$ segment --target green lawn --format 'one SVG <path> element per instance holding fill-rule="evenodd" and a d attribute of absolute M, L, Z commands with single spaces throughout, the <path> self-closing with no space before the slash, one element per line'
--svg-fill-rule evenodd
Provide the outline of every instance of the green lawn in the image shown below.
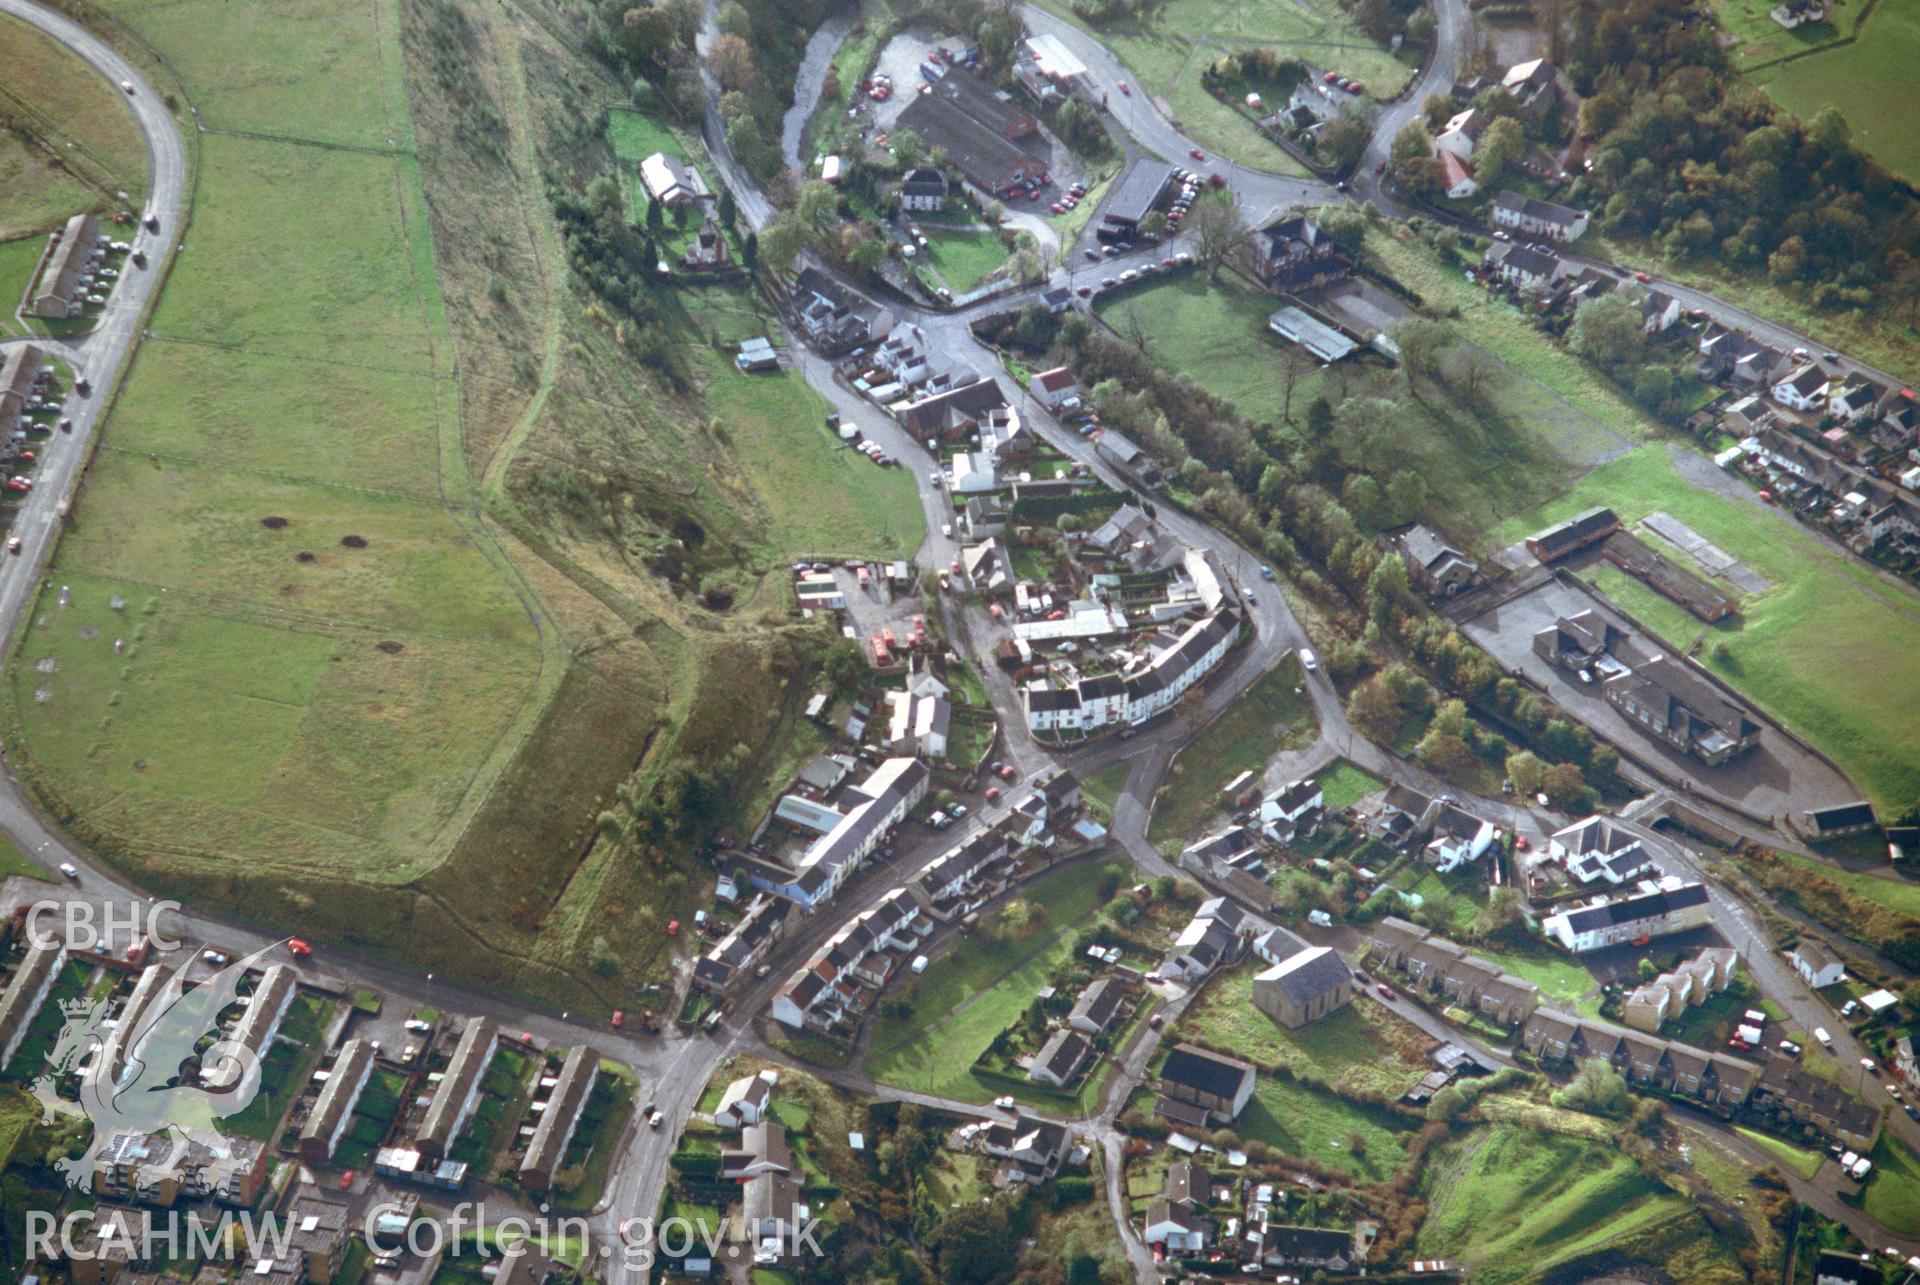
<path fill-rule="evenodd" d="M 1084 862 L 1043 876 L 1021 892 L 1020 899 L 1045 912 L 1029 918 L 1034 927 L 1025 935 L 1003 943 L 991 929 L 1005 914 L 995 914 L 982 931 L 963 936 L 898 994 L 912 1009 L 904 1020 L 882 1016 L 874 1022 L 867 1060 L 868 1073 L 883 1083 L 968 1101 L 986 1101 L 1006 1090 L 981 1083 L 970 1074 L 970 1066 L 1001 1032 L 1033 1002 L 1036 992 L 1070 956 L 1074 937 L 1100 907 L 1098 884 L 1103 872 L 1114 869 L 1124 875 L 1128 868 L 1114 862 Z"/>
<path fill-rule="evenodd" d="M 1457 1259 L 1476 1280 L 1504 1282 L 1538 1278 L 1548 1267 L 1686 1208 L 1682 1200 L 1640 1173 L 1634 1162 L 1612 1146 L 1572 1137 L 1537 1132 L 1522 1126 L 1500 1125 L 1485 1128 L 1444 1147 L 1427 1171 L 1428 1214 L 1416 1238 L 1416 1253 Z"/>
<path fill-rule="evenodd" d="M 1445 878 L 1424 864 L 1414 863 L 1401 872 L 1389 886 L 1412 898 L 1418 898 L 1418 906 L 1434 917 L 1443 935 L 1456 940 L 1464 938 L 1472 921 L 1484 903 L 1478 878 L 1473 870 Z"/>
<path fill-rule="evenodd" d="M 0 82 L 0 110 L 12 127 L 0 133 L 0 242 L 30 231 L 50 229 L 82 209 L 116 207 L 115 191 L 127 190 L 129 207 L 137 207 L 147 186 L 148 160 L 143 142 L 123 95 L 87 63 L 33 26 L 12 16 L 0 16 L 0 65 L 8 70 Z M 56 148 L 66 161 L 56 165 L 29 135 Z M 10 315 L 19 296 L 17 292 L 0 296 L 0 312 Z"/>
<path fill-rule="evenodd" d="M 1822 1162 L 1824 1156 L 1768 1134 L 1742 1126 L 1735 1126 L 1735 1131 L 1768 1154 L 1785 1170 L 1805 1179 L 1810 1179 Z"/>
<path fill-rule="evenodd" d="M 10 691 L 32 774 L 76 811 L 102 846 L 132 853 L 160 883 L 243 873 L 391 881 L 419 873 L 491 785 L 529 703 L 542 659 L 536 605 L 473 516 L 461 446 L 455 350 L 438 289 L 419 168 L 412 158 L 208 132 L 199 139 L 194 227 L 134 360 L 54 565 L 53 585 L 71 585 L 70 607 L 47 595 L 17 642 Z M 393 18 L 337 0 L 297 0 L 269 11 L 188 0 L 136 10 L 130 20 L 185 76 L 205 124 L 380 147 L 412 145 Z"/>
<path fill-rule="evenodd" d="M 1110 821 L 1114 804 L 1123 787 L 1132 765 L 1128 760 L 1121 759 L 1105 765 L 1080 780 L 1083 795 L 1105 813 L 1106 818 Z"/>
<path fill-rule="evenodd" d="M 924 229 L 928 242 L 923 261 L 932 267 L 949 289 L 957 295 L 972 291 L 983 283 L 987 277 L 1007 262 L 1009 255 L 997 232 L 942 229 L 936 225 L 926 225 Z"/>
<path fill-rule="evenodd" d="M 1848 120 L 1854 142 L 1908 182 L 1920 181 L 1920 134 L 1913 122 L 1920 105 L 1920 83 L 1913 72 L 1920 59 L 1920 4 L 1912 0 L 1879 0 L 1853 42 L 1766 67 L 1754 75 L 1780 105 L 1806 120 L 1830 105 L 1838 108 Z M 1838 7 L 1839 31 L 1843 34 L 1857 21 L 1865 3 L 1851 3 Z M 1795 43 L 1801 32 L 1784 32 L 1769 20 L 1765 23 L 1785 42 Z M 1762 0 L 1725 0 L 1722 10 L 1735 6 L 1760 8 Z M 1812 29 L 1833 33 L 1833 26 Z"/>
<path fill-rule="evenodd" d="M 1252 979 L 1267 966 L 1256 960 L 1213 978 L 1177 1022 L 1177 1036 L 1250 1060 L 1264 1068 L 1282 1066 L 1348 1091 L 1363 1090 L 1396 1096 L 1412 1086 L 1428 1069 L 1421 1052 L 1428 1041 L 1422 1034 L 1378 1004 L 1351 1004 L 1297 1031 L 1288 1031 L 1252 1004 Z"/>
<path fill-rule="evenodd" d="M 1348 807 L 1367 795 L 1383 787 L 1384 782 L 1348 761 L 1341 758 L 1323 769 L 1315 778 L 1322 788 L 1325 808 L 1336 811 Z"/>
<path fill-rule="evenodd" d="M 1366 1181 L 1382 1181 L 1392 1176 L 1405 1159 L 1403 1123 L 1386 1111 L 1309 1086 L 1262 1076 L 1255 1086 L 1253 1097 L 1234 1126 L 1242 1137 L 1265 1142 L 1285 1152 Z M 1356 1136 L 1363 1145 L 1356 1151 L 1351 1144 Z"/>
<path fill-rule="evenodd" d="M 1883 1130 L 1871 1154 L 1875 1168 L 1862 1193 L 1862 1206 L 1869 1215 L 1894 1232 L 1909 1236 L 1920 1234 L 1920 1159 L 1888 1130 Z"/>
<path fill-rule="evenodd" d="M 1145 11 L 1146 19 L 1103 22 L 1096 32 L 1137 78 L 1136 90 L 1165 99 L 1177 124 L 1205 149 L 1241 163 L 1276 172 L 1298 175 L 1306 172 L 1237 109 L 1209 94 L 1200 81 L 1205 68 L 1224 53 L 1263 47 L 1329 67 L 1363 81 L 1372 97 L 1392 99 L 1412 76 L 1413 64 L 1395 57 L 1364 34 L 1337 0 L 1173 0 Z M 1062 0 L 1048 0 L 1044 7 L 1076 23 L 1081 21 Z"/>
<path fill-rule="evenodd" d="M 24 325 L 15 318 L 15 313 L 21 304 L 39 259 L 47 243 L 45 236 L 34 234 L 0 242 L 0 337 L 19 337 L 28 333 Z"/>
<path fill-rule="evenodd" d="M 16 874 L 30 878 L 51 881 L 51 877 L 47 869 L 27 856 L 9 836 L 0 833 L 0 880 Z"/>
<path fill-rule="evenodd" d="M 1154 801 L 1148 839 L 1164 851 L 1176 851 L 1222 807 L 1221 788 L 1244 771 L 1259 771 L 1276 751 L 1303 743 L 1313 730 L 1310 705 L 1294 692 L 1301 679 L 1298 658 L 1289 655 L 1182 749 Z"/>
<path fill-rule="evenodd" d="M 1897 586 L 1818 541 L 1783 514 L 1696 488 L 1680 476 L 1665 448 L 1650 446 L 1629 453 L 1594 471 L 1553 499 L 1497 527 L 1492 538 L 1502 544 L 1598 503 L 1608 504 L 1629 524 L 1655 510 L 1665 510 L 1747 563 L 1774 585 L 1767 593 L 1746 599 L 1738 616 L 1706 629 L 1705 662 L 1729 683 L 1833 757 L 1874 802 L 1890 813 L 1907 807 L 1920 792 L 1920 721 L 1908 716 L 1920 684 L 1920 650 L 1904 644 L 1920 630 L 1920 595 Z M 1684 647 L 1702 626 L 1669 640 Z M 1644 603 L 1630 593 L 1629 609 Z"/>
<path fill-rule="evenodd" d="M 1591 973 L 1574 958 L 1555 952 L 1543 945 L 1537 953 L 1519 954 L 1491 949 L 1476 945 L 1474 952 L 1513 975 L 1538 986 L 1544 1003 L 1588 1017 L 1599 1017 L 1599 998 L 1596 984 Z"/>

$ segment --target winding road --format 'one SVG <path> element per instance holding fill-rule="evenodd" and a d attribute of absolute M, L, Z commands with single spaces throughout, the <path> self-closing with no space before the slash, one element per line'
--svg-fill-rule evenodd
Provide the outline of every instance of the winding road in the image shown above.
<path fill-rule="evenodd" d="M 744 986 L 715 1035 L 648 1038 L 584 1025 L 513 999 L 439 980 L 391 960 L 323 947 L 312 965 L 417 1004 L 491 1016 L 546 1043 L 583 1042 L 641 1072 L 642 1094 L 667 1116 L 657 1132 L 636 1122 L 627 1135 L 592 1226 L 602 1245 L 615 1244 L 620 1221 L 659 1209 L 677 1137 L 710 1078 L 738 1051 L 777 1056 L 751 1028 L 791 969 L 842 924 L 915 867 L 1004 812 L 1014 792 L 947 834 L 915 832 L 897 843 L 898 853 L 865 869 L 830 907 L 802 921 L 769 960 L 769 976 Z M 75 51 L 110 83 L 132 82 L 131 106 L 147 144 L 152 170 L 150 206 L 161 222 L 159 233 L 141 232 L 150 267 L 125 274 L 92 335 L 47 346 L 93 380 L 93 396 L 71 399 L 74 433 L 56 437 L 14 524 L 24 551 L 0 576 L 0 632 L 11 638 L 30 606 L 57 536 L 55 507 L 74 488 L 105 407 L 110 405 L 182 232 L 188 167 L 178 127 L 142 74 L 97 36 L 30 0 L 0 0 L 0 10 L 35 25 Z M 1144 871 L 1160 875 L 1173 869 L 1146 840 L 1152 798 L 1180 747 L 1308 636 L 1277 588 L 1257 594 L 1250 636 L 1192 702 L 1125 742 L 1110 741 L 1065 757 L 1082 772 L 1122 759 L 1131 765 L 1114 813 L 1114 839 Z M 914 470 L 929 525 L 920 565 L 945 566 L 958 548 L 940 529 L 952 516 L 947 494 L 926 478 L 935 461 L 887 416 L 837 381 L 830 365 L 795 343 L 795 368 L 844 415 Z M 1470 32 L 1470 18 L 1463 0 L 1435 0 L 1437 51 L 1401 99 L 1385 106 L 1353 187 L 1390 213 L 1402 209 L 1373 182 L 1372 168 L 1426 95 L 1452 83 Z M 122 907 L 148 905 L 150 899 L 47 826 L 10 772 L 0 780 L 0 828 L 48 867 L 69 861 L 82 871 L 76 897 Z M 1109 483 L 1121 482 L 1089 445 L 1028 399 L 969 330 L 976 311 L 909 310 L 937 348 L 990 373 L 1049 442 Z M 1320 731 L 1316 744 L 1274 766 L 1300 775 L 1339 753 L 1377 774 L 1435 792 L 1444 786 L 1353 732 L 1338 693 L 1321 671 L 1304 683 Z M 1840 1026 L 1774 955 L 1750 908 L 1701 869 L 1712 888 L 1723 931 L 1742 949 L 1762 990 L 1785 1003 L 1797 1023 Z M 1341 199 L 1330 185 L 1215 163 L 1245 210 L 1255 217 L 1274 207 Z M 1153 1278 L 1152 1258 L 1127 1224 L 1115 1115 L 1127 1094 L 1113 1091 L 1093 1120 L 1073 1122 L 1104 1152 L 1110 1201 L 1138 1275 Z M 1159 519 L 1178 540 L 1213 551 L 1236 584 L 1261 587 L 1258 556 L 1193 516 L 1162 505 Z M 730 156 L 714 103 L 719 93 L 703 63 L 710 98 L 703 131 L 711 156 L 750 226 L 762 229 L 773 216 L 772 206 Z M 1177 158 L 1193 146 L 1146 96 L 1112 96 L 1113 120 L 1147 151 Z M 1056 35 L 1087 64 L 1096 82 L 1112 84 L 1130 73 L 1083 29 L 1030 5 L 1022 9 L 1030 30 Z M 1027 733 L 1009 686 L 992 687 L 1007 733 L 1004 754 L 1027 780 L 1055 762 Z M 204 915 L 182 914 L 184 932 L 232 951 L 271 948 L 273 936 Z M 1809 340 L 1684 287 L 1668 286 L 1681 300 L 1778 343 L 1812 347 Z M 1838 1202 L 1829 1184 L 1792 1181 L 1797 1195 L 1879 1243 L 1915 1244 L 1885 1236 L 1860 1212 Z M 1508 825 L 1542 835 L 1551 822 L 1501 799 L 1479 801 Z M 818 94 L 814 85 L 797 99 L 781 143 L 791 161 Z M 815 1073 L 864 1094 L 921 1101 L 850 1071 Z M 1142 1075 L 1158 1036 L 1148 1035 L 1126 1051 L 1120 1086 Z M 839 38 L 825 30 L 808 45 L 805 67 L 821 70 Z M 949 609 L 950 635 L 981 654 L 965 610 Z M 1912 1145 L 1920 1130 L 1896 1111 L 1889 1122 Z M 644 1273 L 613 1260 L 608 1275 L 636 1283 Z M 1850 1036 L 1838 1030 L 1842 1060 L 1860 1055 Z M 699 42 L 703 56 L 715 35 L 710 8 Z M 927 1098 L 927 1105 L 976 1112 L 970 1105 Z M 1423 1025 L 1435 1019 L 1416 1011 L 1405 1015 Z M 1007 296 L 982 307 L 1009 307 Z"/>

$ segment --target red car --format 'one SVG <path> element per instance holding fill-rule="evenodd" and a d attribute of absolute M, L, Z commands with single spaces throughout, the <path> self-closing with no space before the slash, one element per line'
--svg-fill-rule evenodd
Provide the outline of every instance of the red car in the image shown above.
<path fill-rule="evenodd" d="M 1336 83 L 1338 79 L 1338 74 L 1333 71 L 1328 71 L 1323 74 L 1323 82 L 1330 84 Z"/>
<path fill-rule="evenodd" d="M 312 954 L 312 946 L 306 940 L 298 938 L 290 938 L 285 945 L 289 953 L 297 957 L 306 957 Z"/>
<path fill-rule="evenodd" d="M 1387 159 L 1383 159 L 1377 163 L 1374 171 L 1376 175 L 1384 173 L 1388 165 Z"/>
<path fill-rule="evenodd" d="M 1378 994 L 1384 999 L 1391 1000 L 1396 998 L 1394 991 L 1384 983 L 1379 983 L 1376 987 Z"/>
<path fill-rule="evenodd" d="M 984 797 L 988 803 L 998 802 L 1003 792 L 997 787 L 989 787 L 984 793 Z"/>
<path fill-rule="evenodd" d="M 342 1175 L 339 1184 L 340 1190 L 350 1190 L 356 1175 L 356 1171 L 350 1170 Z"/>
<path fill-rule="evenodd" d="M 1012 764 L 1001 764 L 996 769 L 997 775 L 1003 780 L 1010 781 L 1014 779 L 1016 775 L 1016 770 Z"/>
<path fill-rule="evenodd" d="M 1194 148 L 1190 150 L 1190 156 L 1197 161 L 1204 161 L 1206 158 L 1205 153 L 1200 149 Z"/>
<path fill-rule="evenodd" d="M 669 919 L 666 929 L 667 934 L 671 936 L 677 936 L 680 927 L 679 922 L 676 917 L 675 919 Z"/>
<path fill-rule="evenodd" d="M 621 1029 L 624 1025 L 624 1010 L 615 1009 L 609 1018 L 610 1026 L 615 1029 Z"/>
<path fill-rule="evenodd" d="M 1652 279 L 1649 274 L 1643 271 L 1635 271 L 1632 275 L 1636 282 L 1644 284 L 1650 283 Z"/>
<path fill-rule="evenodd" d="M 1362 82 L 1355 80 L 1348 83 L 1346 87 L 1347 92 L 1351 94 L 1358 95 L 1364 92 L 1364 86 Z"/>
<path fill-rule="evenodd" d="M 1124 80 L 1118 81 L 1118 86 L 1123 95 L 1130 96 L 1131 92 L 1129 83 Z"/>

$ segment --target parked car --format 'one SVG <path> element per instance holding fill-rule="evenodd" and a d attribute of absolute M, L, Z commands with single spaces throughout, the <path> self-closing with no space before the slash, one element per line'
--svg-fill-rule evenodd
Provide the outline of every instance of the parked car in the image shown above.
<path fill-rule="evenodd" d="M 1200 148 L 1192 148 L 1189 153 L 1195 160 L 1204 162 L 1206 159 L 1206 155 Z"/>
<path fill-rule="evenodd" d="M 612 1028 L 617 1030 L 623 1028 L 625 1019 L 624 1011 L 620 1009 L 615 1009 L 609 1017 L 609 1023 Z"/>
<path fill-rule="evenodd" d="M 223 966 L 230 962 L 230 955 L 216 949 L 207 949 L 202 952 L 202 959 L 207 963 L 216 967 Z"/>
<path fill-rule="evenodd" d="M 8 553 L 17 555 L 22 551 L 22 542 L 21 537 L 17 536 L 8 537 L 7 546 Z"/>
<path fill-rule="evenodd" d="M 313 948 L 311 944 L 302 938 L 295 937 L 289 939 L 286 943 L 286 947 L 289 953 L 297 957 L 307 957 L 312 954 Z"/>
<path fill-rule="evenodd" d="M 1387 1000 L 1392 1000 L 1396 998 L 1395 992 L 1389 986 L 1384 983 L 1378 983 L 1375 988 L 1380 997 Z"/>
<path fill-rule="evenodd" d="M 78 883 L 80 878 L 80 872 L 76 865 L 70 862 L 62 862 L 58 867 L 61 874 L 72 882 Z"/>

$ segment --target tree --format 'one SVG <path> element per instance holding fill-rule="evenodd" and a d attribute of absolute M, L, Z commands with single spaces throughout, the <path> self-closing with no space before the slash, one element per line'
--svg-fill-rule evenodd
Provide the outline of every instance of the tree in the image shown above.
<path fill-rule="evenodd" d="M 1648 408 L 1657 409 L 1673 395 L 1674 375 L 1672 369 L 1663 365 L 1648 365 L 1641 368 L 1635 377 L 1633 393 L 1636 400 Z"/>
<path fill-rule="evenodd" d="M 1504 885 L 1493 890 L 1486 905 L 1475 916 L 1468 931 L 1475 940 L 1485 941 L 1501 938 L 1517 939 L 1526 936 L 1526 917 L 1517 892 L 1511 885 Z"/>
<path fill-rule="evenodd" d="M 1610 372 L 1636 360 L 1642 345 L 1640 310 L 1638 304 L 1620 292 L 1614 291 L 1588 299 L 1579 306 L 1567 335 L 1569 345 L 1578 355 Z"/>
<path fill-rule="evenodd" d="M 742 263 L 750 272 L 757 266 L 759 246 L 759 240 L 757 232 L 749 230 L 742 243 Z"/>
<path fill-rule="evenodd" d="M 1394 473 L 1389 480 L 1387 487 L 1388 502 L 1397 518 L 1402 521 L 1412 520 L 1424 507 L 1428 498 L 1429 488 L 1424 475 L 1409 469 L 1402 469 Z"/>
<path fill-rule="evenodd" d="M 1553 1095 L 1553 1105 L 1616 1119 L 1625 1117 L 1632 1108 L 1632 1095 L 1625 1080 L 1605 1058 L 1595 1057 L 1583 1061 L 1573 1081 L 1563 1090 Z"/>
<path fill-rule="evenodd" d="M 1249 235 L 1249 228 L 1230 191 L 1222 189 L 1205 194 L 1194 203 L 1183 226 L 1193 235 L 1196 257 L 1213 275 L 1242 249 Z"/>
<path fill-rule="evenodd" d="M 729 190 L 722 188 L 717 203 L 717 217 L 721 226 L 730 232 L 734 229 L 737 217 L 737 205 Z"/>
<path fill-rule="evenodd" d="M 1344 400 L 1335 411 L 1335 420 L 1340 436 L 1343 456 L 1357 467 L 1365 465 L 1377 451 L 1394 419 L 1397 411 L 1394 403 L 1381 397 L 1357 396 Z"/>
<path fill-rule="evenodd" d="M 939 1266 L 939 1279 L 961 1285 L 986 1285 L 1011 1274 L 1015 1265 L 1018 1245 L 1001 1202 L 965 1204 L 949 1212 L 934 1229 L 928 1240 Z"/>
<path fill-rule="evenodd" d="M 1430 727 L 1419 743 L 1417 749 L 1422 760 L 1437 774 L 1448 777 L 1459 777 L 1472 769 L 1474 758 L 1472 751 L 1463 738 L 1437 727 Z"/>
<path fill-rule="evenodd" d="M 1431 377 L 1437 373 L 1439 353 L 1452 342 L 1451 332 L 1439 322 L 1417 315 L 1409 315 L 1393 323 L 1387 331 L 1399 352 L 1400 364 L 1408 376 L 1409 385 L 1418 397 L 1417 379 Z"/>
<path fill-rule="evenodd" d="M 1320 159 L 1336 170 L 1343 170 L 1360 160 L 1371 138 L 1371 131 L 1367 124 L 1356 116 L 1339 115 L 1322 127 L 1319 134 L 1317 148 Z"/>
<path fill-rule="evenodd" d="M 1553 806 L 1561 811 L 1575 811 L 1584 805 L 1588 788 L 1578 766 L 1570 763 L 1559 763 L 1547 769 L 1543 782 L 1543 788 Z"/>
<path fill-rule="evenodd" d="M 1493 121 L 1484 131 L 1473 152 L 1473 163 L 1476 179 L 1483 188 L 1488 188 L 1497 182 L 1507 168 L 1518 163 L 1525 153 L 1527 144 L 1523 128 L 1518 120 L 1511 117 L 1502 117 Z"/>
<path fill-rule="evenodd" d="M 715 39 L 712 46 L 709 61 L 723 89 L 751 95 L 757 87 L 758 71 L 751 48 L 742 37 L 732 34 L 723 34 Z"/>
<path fill-rule="evenodd" d="M 754 38 L 752 19 L 745 8 L 736 0 L 725 0 L 716 13 L 716 25 L 721 32 L 739 37 L 742 40 L 751 43 Z"/>
<path fill-rule="evenodd" d="M 1475 344 L 1458 345 L 1447 353 L 1444 370 L 1448 384 L 1466 404 L 1476 408 L 1484 407 L 1494 385 L 1504 371 L 1498 359 L 1485 349 Z"/>
<path fill-rule="evenodd" d="M 1523 797 L 1530 798 L 1542 790 L 1547 766 L 1531 751 L 1523 750 L 1507 757 L 1506 764 L 1507 776 L 1513 783 L 1516 792 Z"/>
<path fill-rule="evenodd" d="M 624 10 L 614 39 L 617 46 L 631 63 L 643 66 L 664 66 L 675 43 L 676 35 L 671 17 L 666 11 L 650 5 L 642 5 Z"/>
<path fill-rule="evenodd" d="M 1354 727 L 1371 741 L 1391 743 L 1403 718 L 1403 711 L 1397 699 L 1380 677 L 1376 676 L 1354 689 L 1348 704 L 1348 716 Z"/>
<path fill-rule="evenodd" d="M 1658 974 L 1658 970 L 1651 958 L 1643 957 L 1637 963 L 1637 971 L 1640 978 L 1643 982 L 1651 982 Z"/>

